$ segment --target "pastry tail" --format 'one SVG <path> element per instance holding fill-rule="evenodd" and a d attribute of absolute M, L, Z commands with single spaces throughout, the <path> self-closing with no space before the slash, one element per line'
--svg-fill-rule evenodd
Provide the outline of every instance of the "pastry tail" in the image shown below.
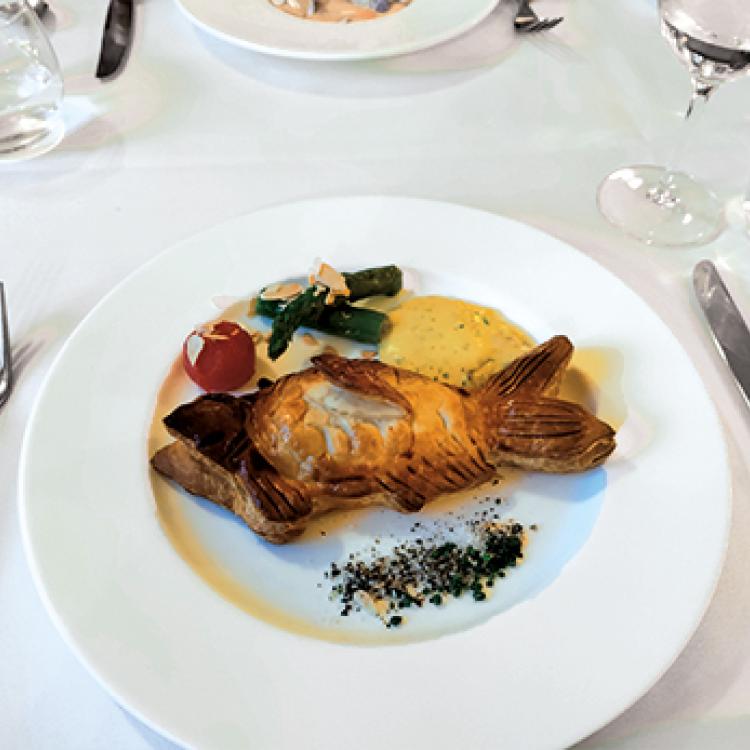
<path fill-rule="evenodd" d="M 490 378 L 484 386 L 476 393 L 477 397 L 487 402 L 493 402 L 523 395 L 527 396 L 532 394 L 550 396 L 557 394 L 564 372 L 573 354 L 573 347 L 568 337 L 557 335 L 509 363 L 503 370 Z"/>
<path fill-rule="evenodd" d="M 486 411 L 490 453 L 493 463 L 499 466 L 514 466 L 525 470 L 560 473 L 581 472 L 601 465 L 616 447 L 614 429 L 577 404 L 552 398 L 540 397 L 521 397 L 501 401 Z"/>

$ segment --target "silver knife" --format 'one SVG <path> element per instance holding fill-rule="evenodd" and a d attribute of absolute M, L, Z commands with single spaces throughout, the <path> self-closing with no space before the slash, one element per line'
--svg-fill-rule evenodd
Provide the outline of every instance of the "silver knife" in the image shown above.
<path fill-rule="evenodd" d="M 116 76 L 123 66 L 131 45 L 133 29 L 133 0 L 110 0 L 109 6 L 105 23 L 100 54 L 96 72 L 96 77 L 103 80 L 108 80 Z"/>
<path fill-rule="evenodd" d="M 696 265 L 693 272 L 693 284 L 698 301 L 708 322 L 713 339 L 719 351 L 732 373 L 748 406 L 750 406 L 750 332 L 746 324 L 713 263 L 704 259 Z"/>

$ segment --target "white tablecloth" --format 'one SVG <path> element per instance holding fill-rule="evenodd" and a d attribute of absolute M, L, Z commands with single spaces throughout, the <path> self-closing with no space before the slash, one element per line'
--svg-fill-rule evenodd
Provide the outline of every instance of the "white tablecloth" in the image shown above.
<path fill-rule="evenodd" d="M 23 430 L 40 384 L 63 340 L 107 290 L 162 249 L 206 227 L 263 206 L 311 196 L 377 193 L 428 197 L 474 206 L 528 222 L 571 243 L 622 278 L 653 306 L 690 353 L 724 422 L 730 451 L 735 507 L 728 559 L 714 599 L 701 626 L 673 667 L 633 708 L 581 745 L 585 748 L 746 748 L 750 742 L 750 509 L 749 461 L 742 449 L 750 441 L 750 419 L 728 373 L 718 360 L 690 293 L 689 273 L 696 260 L 707 256 L 717 261 L 741 306 L 750 310 L 750 241 L 738 224 L 707 249 L 653 250 L 620 236 L 597 214 L 594 192 L 603 176 L 620 165 L 663 159 L 668 141 L 676 135 L 689 90 L 688 77 L 659 36 L 653 4 L 647 0 L 539 0 L 539 11 L 564 13 L 567 20 L 550 35 L 520 38 L 510 33 L 510 9 L 505 4 L 477 29 L 453 42 L 419 54 L 374 63 L 316 64 L 268 58 L 218 42 L 192 27 L 171 0 L 149 0 L 137 4 L 137 36 L 128 67 L 119 80 L 102 86 L 93 76 L 106 6 L 105 0 L 51 0 L 57 17 L 53 38 L 65 76 L 68 136 L 54 152 L 33 161 L 0 167 L 0 276 L 8 289 L 12 338 L 19 353 L 19 383 L 0 419 L 0 747 L 141 749 L 174 747 L 123 712 L 67 651 L 36 595 L 20 546 L 16 501 L 16 469 Z M 720 89 L 711 103 L 701 133 L 693 134 L 687 164 L 728 200 L 742 193 L 748 173 L 750 81 Z"/>

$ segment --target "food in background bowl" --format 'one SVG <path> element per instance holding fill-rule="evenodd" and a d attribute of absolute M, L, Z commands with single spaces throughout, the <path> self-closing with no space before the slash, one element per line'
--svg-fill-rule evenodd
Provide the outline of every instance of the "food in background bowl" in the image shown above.
<path fill-rule="evenodd" d="M 315 21 L 343 23 L 371 20 L 400 11 L 409 5 L 412 0 L 270 0 L 271 4 L 283 11 L 291 15 Z"/>

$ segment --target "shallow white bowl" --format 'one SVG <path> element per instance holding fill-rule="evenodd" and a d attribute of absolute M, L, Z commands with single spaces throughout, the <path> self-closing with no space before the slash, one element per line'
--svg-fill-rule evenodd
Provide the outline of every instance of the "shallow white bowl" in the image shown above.
<path fill-rule="evenodd" d="M 442 0 L 415 0 L 406 8 L 396 13 L 372 20 L 345 24 L 308 21 L 280 11 L 267 0 L 177 0 L 179 6 L 194 23 L 207 32 L 229 42 L 261 52 L 280 56 L 316 60 L 358 60 L 389 57 L 421 50 L 456 37 L 482 21 L 498 5 L 498 0 L 461 0 L 457 2 Z"/>
<path fill-rule="evenodd" d="M 635 294 L 597 264 L 558 240 L 501 217 L 453 205 L 411 199 L 351 198 L 303 202 L 260 211 L 202 233 L 156 258 L 110 293 L 75 331 L 59 355 L 36 404 L 25 439 L 19 478 L 23 537 L 34 579 L 57 628 L 80 659 L 123 706 L 173 740 L 195 747 L 248 748 L 512 747 L 547 748 L 567 746 L 603 725 L 641 696 L 674 660 L 695 629 L 710 599 L 723 559 L 730 517 L 727 463 L 722 435 L 714 410 L 688 358 L 665 325 Z M 524 567 L 538 583 L 511 605 L 460 631 L 414 643 L 361 648 L 297 635 L 257 619 L 220 596 L 177 554 L 158 522 L 147 459 L 147 437 L 157 392 L 187 330 L 216 314 L 210 300 L 217 294 L 249 295 L 269 281 L 299 274 L 316 255 L 349 269 L 392 261 L 421 272 L 426 291 L 438 287 L 499 308 L 538 338 L 565 332 L 581 350 L 607 351 L 613 364 L 600 382 L 599 412 L 620 411 L 619 448 L 587 492 L 565 492 L 577 484 L 522 485 L 514 497 L 518 512 L 537 492 L 575 512 L 576 503 L 594 503 L 570 528 L 579 537 L 567 559 L 548 576 L 531 551 Z M 229 539 L 246 539 L 250 557 L 266 553 L 251 534 L 227 518 L 218 518 Z M 557 500 L 548 493 L 556 485 L 562 492 Z"/>

